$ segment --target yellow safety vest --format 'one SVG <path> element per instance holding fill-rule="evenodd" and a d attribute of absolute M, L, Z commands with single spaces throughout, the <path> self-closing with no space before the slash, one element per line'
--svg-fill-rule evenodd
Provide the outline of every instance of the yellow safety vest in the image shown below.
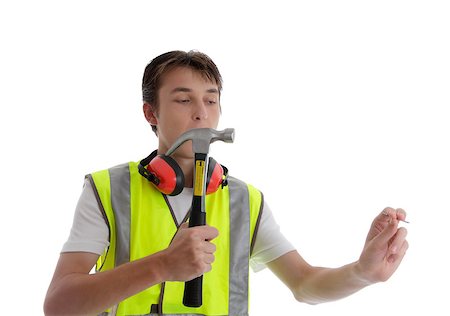
<path fill-rule="evenodd" d="M 221 234 L 212 241 L 216 246 L 215 259 L 211 271 L 203 275 L 203 305 L 197 308 L 187 307 L 182 304 L 184 289 L 184 282 L 166 282 L 152 286 L 124 300 L 115 307 L 117 315 L 248 315 L 248 294 L 249 260 L 255 238 L 263 204 L 263 196 L 256 188 L 232 177 L 228 177 L 228 186 L 206 196 L 206 216 L 208 225 L 216 227 Z M 97 262 L 97 271 L 104 271 L 155 253 L 167 248 L 179 227 L 166 196 L 159 191 L 138 173 L 138 163 L 132 162 L 87 175 L 92 184 L 99 204 L 109 228 L 109 246 Z M 109 315 L 113 309 L 109 309 L 101 315 Z"/>

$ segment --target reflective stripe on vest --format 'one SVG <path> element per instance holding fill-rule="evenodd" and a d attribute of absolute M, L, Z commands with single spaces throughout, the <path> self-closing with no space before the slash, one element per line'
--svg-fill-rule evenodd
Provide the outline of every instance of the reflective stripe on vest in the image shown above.
<path fill-rule="evenodd" d="M 251 244 L 263 204 L 262 195 L 258 190 L 230 176 L 228 180 L 229 185 L 219 194 L 215 193 L 216 199 L 208 205 L 208 199 L 215 199 L 207 196 L 207 214 L 216 205 L 226 205 L 229 209 L 229 220 L 216 220 L 216 226 L 220 232 L 228 232 L 229 240 L 226 244 L 230 256 L 223 257 L 227 260 L 228 288 L 228 296 L 222 304 L 219 300 L 217 305 L 211 300 L 199 308 L 187 308 L 177 303 L 173 303 L 173 299 L 167 302 L 166 297 L 180 296 L 184 287 L 184 282 L 166 282 L 164 286 L 156 285 L 120 303 L 117 310 L 119 315 L 123 313 L 136 312 L 142 315 L 156 315 L 151 313 L 149 303 L 158 304 L 164 315 L 198 315 L 248 315 L 248 294 L 249 260 Z M 133 234 L 133 217 L 138 208 L 149 206 L 144 201 L 149 194 L 152 198 L 148 203 L 159 209 L 164 209 L 162 214 L 167 214 L 171 211 L 165 197 L 155 189 L 142 177 L 137 172 L 136 163 L 129 163 L 89 175 L 101 207 L 104 211 L 110 230 L 110 246 L 106 253 L 99 259 L 98 266 L 99 270 L 103 271 L 146 255 L 139 250 L 135 253 L 130 253 L 133 241 L 138 242 L 139 236 Z M 206 296 L 205 291 L 216 291 L 217 284 L 208 284 L 208 277 L 214 275 L 210 272 L 204 275 L 204 297 Z M 170 234 L 170 241 L 176 232 L 177 227 L 176 223 L 172 223 L 173 227 L 166 223 L 158 223 L 158 225 L 166 227 Z M 126 308 L 125 305 L 137 304 L 142 303 L 145 308 Z M 159 300 L 152 302 L 148 302 L 149 298 L 158 296 Z M 222 268 L 213 264 L 213 269 L 219 272 Z M 226 222 L 227 227 L 217 227 L 222 222 Z M 168 245 L 157 245 L 161 250 L 166 248 Z M 216 257 L 216 261 L 225 262 Z"/>

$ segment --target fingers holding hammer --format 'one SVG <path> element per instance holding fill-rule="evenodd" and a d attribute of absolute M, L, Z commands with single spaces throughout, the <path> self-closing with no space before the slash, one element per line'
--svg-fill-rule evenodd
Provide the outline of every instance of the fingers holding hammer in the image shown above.
<path fill-rule="evenodd" d="M 215 259 L 214 254 L 216 250 L 216 246 L 211 241 L 218 236 L 219 232 L 216 228 L 207 225 L 190 227 L 184 222 L 180 227 L 170 246 L 165 251 L 165 263 L 168 274 L 168 280 L 173 281 L 188 281 L 211 270 L 211 266 Z"/>

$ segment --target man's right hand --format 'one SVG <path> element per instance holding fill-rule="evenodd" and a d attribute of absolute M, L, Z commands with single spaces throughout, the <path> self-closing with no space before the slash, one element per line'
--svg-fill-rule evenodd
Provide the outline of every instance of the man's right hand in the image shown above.
<path fill-rule="evenodd" d="M 135 261 L 123 264 L 111 270 L 93 274 L 89 274 L 98 258 L 96 254 L 85 252 L 70 252 L 61 254 L 51 283 L 46 298 L 44 308 L 46 315 L 76 314 L 97 314 L 109 307 L 151 286 L 166 281 L 188 281 L 211 270 L 211 264 L 214 260 L 215 245 L 210 241 L 219 235 L 217 229 L 210 226 L 200 226 L 189 228 L 187 224 L 182 224 L 179 229 L 170 246 L 162 251 Z M 99 287 L 103 291 L 98 291 Z"/>
<path fill-rule="evenodd" d="M 183 223 L 179 228 L 172 242 L 168 248 L 162 252 L 164 259 L 163 259 L 167 274 L 164 279 L 168 281 L 189 281 L 211 270 L 211 265 L 214 261 L 214 253 L 217 247 L 210 241 L 218 236 L 218 229 L 207 225 L 203 226 L 189 227 L 187 223 Z"/>

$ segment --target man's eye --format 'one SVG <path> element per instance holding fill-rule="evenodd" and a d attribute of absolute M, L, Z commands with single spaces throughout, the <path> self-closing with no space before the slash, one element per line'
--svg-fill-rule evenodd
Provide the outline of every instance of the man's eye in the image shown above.
<path fill-rule="evenodd" d="M 181 103 L 188 103 L 191 101 L 188 99 L 179 99 L 178 102 Z"/>
<path fill-rule="evenodd" d="M 207 101 L 209 105 L 210 103 L 211 105 L 216 104 L 216 100 L 209 100 Z"/>

